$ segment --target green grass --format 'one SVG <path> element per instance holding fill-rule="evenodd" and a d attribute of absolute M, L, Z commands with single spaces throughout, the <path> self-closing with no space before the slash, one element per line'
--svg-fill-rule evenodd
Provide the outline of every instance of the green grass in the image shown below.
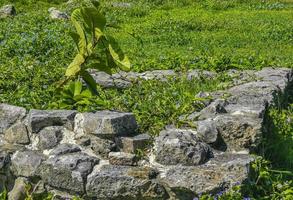
<path fill-rule="evenodd" d="M 132 3 L 131 8 L 119 8 L 110 6 L 109 1 L 103 0 L 104 10 L 110 23 L 118 24 L 123 29 L 119 31 L 109 30 L 119 40 L 122 47 L 131 60 L 134 71 L 143 71 L 157 69 L 174 69 L 178 71 L 184 71 L 195 68 L 222 71 L 232 68 L 241 69 L 260 69 L 267 66 L 282 67 L 293 67 L 293 0 L 270 0 L 266 1 L 250 0 L 126 0 Z M 68 7 L 59 0 L 2 0 L 0 6 L 10 2 L 16 5 L 17 17 L 0 20 L 0 102 L 23 106 L 27 108 L 47 109 L 60 100 L 56 93 L 56 82 L 62 78 L 66 68 L 71 61 L 76 52 L 73 42 L 68 34 L 72 27 L 69 21 L 49 20 L 47 9 L 53 6 L 70 12 L 74 7 Z M 108 109 L 115 109 L 134 113 L 140 125 L 140 131 L 156 135 L 165 125 L 172 124 L 178 127 L 182 122 L 178 121 L 179 116 L 192 110 L 200 108 L 201 104 L 194 96 L 200 91 L 210 91 L 221 89 L 227 85 L 230 81 L 221 73 L 215 80 L 171 81 L 167 83 L 155 81 L 148 81 L 125 90 L 112 89 L 101 91 L 102 106 L 93 98 L 91 104 L 84 107 L 79 107 L 79 110 Z M 292 171 L 293 111 L 292 107 L 274 108 L 269 113 L 271 123 L 270 132 L 265 143 L 262 156 L 272 162 L 259 161 L 256 166 L 256 178 L 249 186 L 247 191 L 242 194 L 259 199 L 280 199 L 292 195 L 292 182 L 288 182 L 292 176 L 287 176 L 286 171 Z M 225 200 L 238 198 L 239 194 L 238 190 L 226 195 Z"/>

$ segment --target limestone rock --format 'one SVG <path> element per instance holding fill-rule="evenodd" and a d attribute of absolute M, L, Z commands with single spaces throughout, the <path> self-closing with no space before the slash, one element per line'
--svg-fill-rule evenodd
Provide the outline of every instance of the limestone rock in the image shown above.
<path fill-rule="evenodd" d="M 79 146 L 75 144 L 74 144 L 65 143 L 61 144 L 56 147 L 50 152 L 50 156 L 56 156 L 65 154 L 72 153 L 80 152 L 81 150 Z"/>
<path fill-rule="evenodd" d="M 14 144 L 12 143 L 21 144 L 26 144 L 30 143 L 30 139 L 28 135 L 28 132 L 26 127 L 23 123 L 19 122 L 17 122 L 17 123 L 13 125 L 8 129 L 4 132 L 4 139 L 8 142 Z"/>
<path fill-rule="evenodd" d="M 8 193 L 8 200 L 21 200 L 25 199 L 26 195 L 26 184 L 28 184 L 28 180 L 26 178 L 20 177 L 16 179 L 15 182 L 13 189 Z"/>
<path fill-rule="evenodd" d="M 42 154 L 36 151 L 33 151 L 27 150 L 25 151 L 19 151 L 15 153 L 12 157 L 11 162 L 11 170 L 15 176 L 30 177 L 35 177 L 38 168 L 45 159 L 45 156 Z"/>
<path fill-rule="evenodd" d="M 3 134 L 6 129 L 7 129 L 15 123 L 20 120 L 26 115 L 26 111 L 24 108 L 10 105 L 6 104 L 0 104 L 0 134 Z"/>
<path fill-rule="evenodd" d="M 10 162 L 10 158 L 9 154 L 3 151 L 4 152 L 0 152 L 0 173 L 6 173 L 6 169 L 8 166 Z"/>
<path fill-rule="evenodd" d="M 94 136 L 95 137 L 91 137 L 91 142 L 90 146 L 94 153 L 104 158 L 107 158 L 109 153 L 116 150 L 116 144 L 111 140 L 99 138 Z"/>
<path fill-rule="evenodd" d="M 119 165 L 132 166 L 136 165 L 137 161 L 136 155 L 134 154 L 127 153 L 121 152 L 110 152 L 109 155 L 109 160 L 110 164 L 115 165 Z"/>
<path fill-rule="evenodd" d="M 163 130 L 160 134 L 156 139 L 154 149 L 155 160 L 161 164 L 168 165 L 175 165 L 179 163 L 183 165 L 197 165 L 202 164 L 208 160 L 212 155 L 210 147 L 206 143 L 201 142 L 194 132 L 187 130 L 173 129 L 168 130 Z"/>
<path fill-rule="evenodd" d="M 152 171 L 150 168 L 142 168 L 125 166 L 109 165 L 103 165 L 105 166 L 98 167 L 89 175 L 86 187 L 87 194 L 90 198 L 103 199 L 154 199 L 168 199 L 168 195 L 164 187 L 160 184 L 155 181 L 150 179 L 149 176 Z"/>
<path fill-rule="evenodd" d="M 75 120 L 75 131 L 78 135 L 82 135 L 91 134 L 101 137 L 112 138 L 116 136 L 123 136 L 132 135 L 136 132 L 137 124 L 134 115 L 130 113 L 125 113 L 110 111 L 99 111 L 95 113 L 80 113 L 76 115 Z"/>
<path fill-rule="evenodd" d="M 148 134 L 142 134 L 132 137 L 125 137 L 117 138 L 116 140 L 121 151 L 128 153 L 135 153 L 137 149 L 138 150 L 143 150 L 149 145 L 151 138 Z"/>
<path fill-rule="evenodd" d="M 16 15 L 16 10 L 14 6 L 12 5 L 6 5 L 1 8 L 0 9 L 0 18 L 2 18 L 14 16 Z"/>
<path fill-rule="evenodd" d="M 73 126 L 74 118 L 77 112 L 76 111 L 64 110 L 37 110 L 31 109 L 28 115 L 28 127 L 29 131 L 33 133 L 37 133 L 44 128 L 50 126 L 63 126 L 69 130 L 73 130 Z"/>
<path fill-rule="evenodd" d="M 250 117 L 250 116 L 235 115 L 231 115 L 227 114 L 228 115 L 223 115 L 217 116 L 214 120 L 220 135 L 228 146 L 228 151 L 240 151 L 245 149 L 252 150 L 257 147 L 261 140 L 262 134 L 262 125 L 263 119 L 259 118 Z"/>
<path fill-rule="evenodd" d="M 59 126 L 50 126 L 52 127 L 47 127 L 41 130 L 38 135 L 39 135 L 39 139 L 38 148 L 42 150 L 49 149 L 50 149 L 56 146 L 62 139 L 62 131 L 63 127 Z"/>
<path fill-rule="evenodd" d="M 197 194 L 202 193 L 216 193 L 225 189 L 230 188 L 234 185 L 245 182 L 248 178 L 249 174 L 249 168 L 250 164 L 253 160 L 251 156 L 246 154 L 231 154 L 223 153 L 225 154 L 216 155 L 215 158 L 204 164 L 199 166 L 179 166 L 181 165 L 174 166 L 168 169 L 164 176 L 160 176 L 160 181 L 162 181 L 168 185 L 176 198 L 174 199 L 190 199 L 194 198 Z"/>
<path fill-rule="evenodd" d="M 216 142 L 216 141 L 218 137 L 218 131 L 216 126 L 213 120 L 214 119 L 205 119 L 207 120 L 198 121 L 197 124 L 197 133 L 200 138 L 205 142 L 208 143 L 212 143 Z"/>
<path fill-rule="evenodd" d="M 48 11 L 50 15 L 51 18 L 54 19 L 65 19 L 65 20 L 69 19 L 69 16 L 64 12 L 62 12 L 53 7 L 52 7 L 48 9 Z"/>
<path fill-rule="evenodd" d="M 39 174 L 44 182 L 49 185 L 55 188 L 72 192 L 72 193 L 83 194 L 85 193 L 84 188 L 85 181 L 88 174 L 91 173 L 94 166 L 99 163 L 99 159 L 95 157 L 90 156 L 83 152 L 76 152 L 74 153 L 64 154 L 60 155 L 52 156 L 47 160 L 43 162 L 38 171 Z"/>

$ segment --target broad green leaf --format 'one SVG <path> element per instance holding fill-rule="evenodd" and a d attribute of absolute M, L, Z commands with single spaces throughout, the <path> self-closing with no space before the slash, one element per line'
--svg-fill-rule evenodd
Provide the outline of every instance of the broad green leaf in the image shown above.
<path fill-rule="evenodd" d="M 109 44 L 109 51 L 111 55 L 115 62 L 119 67 L 120 68 L 125 71 L 129 71 L 130 69 L 130 62 L 127 56 L 123 54 L 123 52 L 119 49 L 121 48 L 118 48 L 114 49 L 114 46 L 111 44 Z"/>
<path fill-rule="evenodd" d="M 106 25 L 106 19 L 96 8 L 92 7 L 81 8 L 81 14 L 83 18 L 84 26 L 87 33 L 92 35 L 95 34 L 96 34 L 96 29 L 100 30 L 97 32 L 103 32 L 104 29 Z"/>
<path fill-rule="evenodd" d="M 74 96 L 80 95 L 80 94 L 82 90 L 82 82 L 80 81 L 76 81 L 74 84 Z"/>
<path fill-rule="evenodd" d="M 79 34 L 78 34 L 75 32 L 70 32 L 70 35 L 75 43 L 78 50 L 80 53 L 80 49 L 79 42 L 80 38 Z"/>
<path fill-rule="evenodd" d="M 65 75 L 68 77 L 75 76 L 80 72 L 81 68 L 81 66 L 85 61 L 84 57 L 80 54 L 77 54 L 73 61 L 69 66 L 66 71 Z"/>
<path fill-rule="evenodd" d="M 75 27 L 76 31 L 79 36 L 78 47 L 80 54 L 85 54 L 87 49 L 87 39 L 86 35 L 84 31 L 83 24 L 83 16 L 81 10 L 82 9 L 77 9 L 75 10 L 74 10 L 71 16 L 71 20 L 73 24 Z"/>
<path fill-rule="evenodd" d="M 81 73 L 81 75 L 83 79 L 86 83 L 91 91 L 95 94 L 97 94 L 97 84 L 93 77 L 90 75 L 88 71 L 84 70 Z"/>

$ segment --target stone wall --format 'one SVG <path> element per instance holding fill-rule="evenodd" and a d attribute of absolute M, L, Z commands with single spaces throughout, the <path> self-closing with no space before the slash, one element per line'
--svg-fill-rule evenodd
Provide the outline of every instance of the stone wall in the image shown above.
<path fill-rule="evenodd" d="M 248 180 L 250 164 L 254 159 L 249 153 L 257 148 L 267 130 L 264 121 L 266 112 L 269 106 L 273 105 L 286 95 L 292 82 L 292 70 L 266 68 L 258 72 L 252 71 L 237 72 L 230 70 L 229 75 L 237 77 L 234 82 L 235 86 L 227 90 L 210 93 L 203 92 L 197 95 L 201 97 L 206 97 L 205 108 L 199 112 L 195 112 L 190 115 L 181 116 L 180 120 L 187 120 L 196 126 L 185 126 L 180 129 L 173 128 L 169 126 L 153 139 L 148 134 L 137 134 L 137 124 L 133 114 L 110 111 L 99 111 L 91 113 L 80 113 L 68 110 L 27 110 L 20 107 L 0 103 L 0 190 L 7 186 L 9 192 L 9 199 L 22 199 L 24 192 L 24 186 L 28 183 L 32 184 L 35 193 L 50 192 L 54 194 L 56 199 L 69 199 L 74 195 L 82 196 L 86 199 L 191 199 L 200 193 L 210 192 L 214 193 L 228 188 L 235 184 L 244 182 Z M 135 154 L 136 150 L 149 148 L 147 155 L 141 159 Z"/>

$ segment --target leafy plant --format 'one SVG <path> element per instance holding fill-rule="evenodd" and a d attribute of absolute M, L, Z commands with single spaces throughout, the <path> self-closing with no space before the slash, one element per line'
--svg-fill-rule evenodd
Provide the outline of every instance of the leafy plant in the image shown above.
<path fill-rule="evenodd" d="M 77 54 L 71 63 L 68 67 L 65 74 L 67 78 L 65 81 L 76 79 L 81 77 L 86 83 L 91 90 L 93 92 L 97 93 L 96 86 L 96 82 L 87 70 L 88 68 L 95 69 L 111 74 L 117 70 L 118 68 L 126 71 L 130 70 L 130 63 L 128 57 L 122 52 L 114 38 L 106 33 L 106 29 L 107 25 L 105 16 L 101 12 L 99 9 L 99 3 L 96 1 L 91 1 L 94 6 L 88 7 L 84 7 L 74 10 L 71 16 L 71 20 L 74 26 L 75 26 L 76 32 L 72 32 L 71 35 L 76 44 L 78 50 Z M 95 50 L 99 47 L 98 51 Z"/>
<path fill-rule="evenodd" d="M 64 86 L 64 87 L 53 102 L 50 104 L 50 108 L 67 109 L 72 109 L 80 111 L 89 111 L 93 110 L 92 107 L 93 105 L 96 110 L 99 105 L 104 105 L 104 101 L 101 99 L 101 95 L 97 96 L 99 97 L 93 95 L 91 91 L 87 88 L 83 87 L 83 83 L 80 81 L 71 81 L 71 82 Z"/>
<path fill-rule="evenodd" d="M 0 194 L 0 200 L 6 200 L 7 198 L 7 191 L 5 190 L 1 193 Z"/>

